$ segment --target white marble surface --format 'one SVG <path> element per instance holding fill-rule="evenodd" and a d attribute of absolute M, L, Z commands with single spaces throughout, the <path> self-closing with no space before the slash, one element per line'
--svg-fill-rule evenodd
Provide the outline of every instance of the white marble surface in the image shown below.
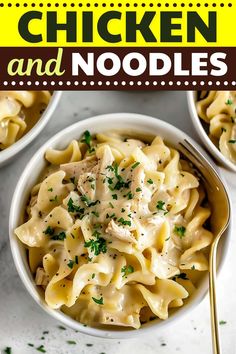
<path fill-rule="evenodd" d="M 28 347 L 27 343 L 32 343 L 36 346 L 44 345 L 47 353 L 64 354 L 68 353 L 85 354 L 127 354 L 135 350 L 136 354 L 172 354 L 176 353 L 187 354 L 211 353 L 211 341 L 208 297 L 188 316 L 167 331 L 153 334 L 151 336 L 121 341 L 97 339 L 76 333 L 70 329 L 62 330 L 58 328 L 59 323 L 44 312 L 32 299 L 22 284 L 14 266 L 8 242 L 8 216 L 11 199 L 18 177 L 29 159 L 40 146 L 50 137 L 60 130 L 78 120 L 86 118 L 97 114 L 121 111 L 143 113 L 160 118 L 176 125 L 196 139 L 188 114 L 185 93 L 181 92 L 162 92 L 137 93 L 121 92 L 64 92 L 59 106 L 50 122 L 38 138 L 14 161 L 0 170 L 0 310 L 0 351 L 8 346 L 12 348 L 12 354 L 38 353 L 34 348 Z M 233 272 L 236 267 L 236 260 L 235 253 L 236 241 L 232 235 L 228 257 L 218 280 L 219 319 L 227 321 L 225 325 L 220 326 L 222 341 L 223 353 L 236 354 L 236 281 Z M 235 216 L 236 208 L 236 182 L 234 187 L 230 184 L 230 190 L 233 201 Z M 67 340 L 76 340 L 76 345 L 68 345 Z M 50 331 L 44 335 L 45 339 L 41 339 L 43 331 Z M 232 183 L 235 176 L 227 179 Z"/>

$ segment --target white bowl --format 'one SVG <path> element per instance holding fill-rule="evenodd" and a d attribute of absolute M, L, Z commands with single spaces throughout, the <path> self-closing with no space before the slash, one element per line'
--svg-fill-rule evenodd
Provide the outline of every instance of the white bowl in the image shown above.
<path fill-rule="evenodd" d="M 144 325 L 138 330 L 128 329 L 124 330 L 110 329 L 102 329 L 86 327 L 64 314 L 58 310 L 54 310 L 48 307 L 44 300 L 43 295 L 36 286 L 28 265 L 25 249 L 14 233 L 14 229 L 23 221 L 23 216 L 25 208 L 32 186 L 36 184 L 40 173 L 46 164 L 44 157 L 45 152 L 49 147 L 58 148 L 65 148 L 72 139 L 79 139 L 84 131 L 88 130 L 92 133 L 113 129 L 121 129 L 159 135 L 172 145 L 178 148 L 178 143 L 187 139 L 207 157 L 200 147 L 193 140 L 180 130 L 165 122 L 148 116 L 126 113 L 116 113 L 103 115 L 84 120 L 66 128 L 53 137 L 39 149 L 29 162 L 22 174 L 16 187 L 12 201 L 9 220 L 9 229 L 11 249 L 14 261 L 19 274 L 24 284 L 31 295 L 36 301 L 48 313 L 68 326 L 83 333 L 95 336 L 107 338 L 129 338 L 132 336 L 149 333 L 152 330 L 168 329 L 172 323 L 181 318 L 185 314 L 189 312 L 200 303 L 207 292 L 208 288 L 208 281 L 207 276 L 202 282 L 200 287 L 191 298 L 189 302 L 180 308 L 165 321 L 155 320 Z M 230 228 L 229 228 L 223 240 L 219 254 L 219 264 L 221 268 L 228 247 Z M 208 158 L 214 167 L 217 168 L 212 161 Z"/>
<path fill-rule="evenodd" d="M 62 91 L 55 91 L 52 95 L 52 96 L 47 107 L 37 122 L 25 135 L 12 145 L 4 150 L 0 151 L 0 167 L 6 164 L 16 157 L 16 155 L 28 145 L 32 140 L 36 138 L 45 126 L 50 119 L 58 103 L 61 96 Z"/>
<path fill-rule="evenodd" d="M 201 120 L 198 115 L 196 107 L 197 93 L 196 91 L 187 91 L 187 96 L 188 104 L 190 115 L 191 118 L 194 126 L 200 138 L 207 149 L 221 165 L 232 171 L 236 172 L 236 165 L 225 157 L 209 138 L 208 133 L 204 128 Z"/>

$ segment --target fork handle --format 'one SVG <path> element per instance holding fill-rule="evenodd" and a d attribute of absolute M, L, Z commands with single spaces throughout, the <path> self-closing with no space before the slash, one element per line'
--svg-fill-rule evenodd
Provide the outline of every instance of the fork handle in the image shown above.
<path fill-rule="evenodd" d="M 211 320 L 212 342 L 213 350 L 213 354 L 221 354 L 220 342 L 219 333 L 218 321 L 216 299 L 216 262 L 217 248 L 219 239 L 217 237 L 213 243 L 211 247 L 210 256 L 210 262 L 209 266 L 210 270 L 209 275 L 209 290 L 210 302 Z"/>

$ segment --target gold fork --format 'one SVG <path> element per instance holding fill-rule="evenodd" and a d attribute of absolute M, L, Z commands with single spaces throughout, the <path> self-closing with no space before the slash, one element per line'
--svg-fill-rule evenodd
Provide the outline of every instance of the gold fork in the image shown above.
<path fill-rule="evenodd" d="M 217 313 L 216 296 L 216 260 L 218 243 L 221 237 L 229 225 L 230 219 L 230 200 L 226 189 L 220 178 L 218 173 L 215 169 L 201 153 L 188 141 L 184 139 L 184 142 L 180 143 L 180 150 L 187 159 L 197 168 L 201 175 L 201 178 L 206 186 L 209 201 L 211 202 L 212 212 L 212 219 L 213 233 L 215 236 L 214 240 L 211 246 L 209 258 L 209 292 L 210 300 L 211 322 L 213 352 L 213 354 L 221 354 Z"/>

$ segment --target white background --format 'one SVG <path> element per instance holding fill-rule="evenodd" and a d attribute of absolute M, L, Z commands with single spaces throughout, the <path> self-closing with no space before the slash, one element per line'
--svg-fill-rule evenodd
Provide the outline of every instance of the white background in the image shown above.
<path fill-rule="evenodd" d="M 44 312 L 32 299 L 22 284 L 16 271 L 10 251 L 8 239 L 8 218 L 11 199 L 17 180 L 28 160 L 41 145 L 57 132 L 76 121 L 99 114 L 114 112 L 133 112 L 147 114 L 164 120 L 183 130 L 197 140 L 197 136 L 191 123 L 188 112 L 185 92 L 166 91 L 146 92 L 119 92 L 96 91 L 92 92 L 64 92 L 60 103 L 53 117 L 39 137 L 10 164 L 0 169 L 0 351 L 8 346 L 12 348 L 12 354 L 39 353 L 33 348 L 29 347 L 26 343 L 33 343 L 36 347 L 43 344 L 47 353 L 64 354 L 68 353 L 85 354 L 130 354 L 135 351 L 135 354 L 206 354 L 211 353 L 211 340 L 208 296 L 192 313 L 165 332 L 157 332 L 148 337 L 140 337 L 123 341 L 98 339 L 76 333 L 71 329 L 61 330 L 57 327 L 61 324 Z M 218 279 L 218 291 L 219 319 L 228 322 L 220 327 L 222 342 L 223 354 L 236 354 L 236 277 L 234 273 L 236 269 L 236 235 L 232 234 L 229 251 L 225 265 Z M 233 214 L 236 217 L 236 175 L 226 174 L 234 207 Z M 74 345 L 67 344 L 66 340 L 74 340 L 78 344 Z M 43 331 L 50 331 L 44 337 L 46 339 L 40 339 Z M 89 347 L 85 344 L 94 344 Z"/>

